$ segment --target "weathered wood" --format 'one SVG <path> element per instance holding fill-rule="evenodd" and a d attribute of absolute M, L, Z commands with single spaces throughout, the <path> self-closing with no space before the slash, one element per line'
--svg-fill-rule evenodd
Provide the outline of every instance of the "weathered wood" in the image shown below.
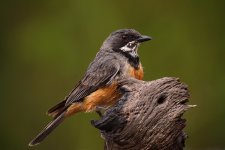
<path fill-rule="evenodd" d="M 147 82 L 131 79 L 122 86 L 121 90 L 124 94 L 116 105 L 110 109 L 106 111 L 101 119 L 96 121 L 92 121 L 92 124 L 97 128 L 101 130 L 102 136 L 105 140 L 105 150 L 153 150 L 183 150 L 186 134 L 182 131 L 185 126 L 185 120 L 181 118 L 184 112 L 189 108 L 195 105 L 187 105 L 189 94 L 186 85 L 180 82 L 177 78 L 166 77 L 153 81 Z"/>

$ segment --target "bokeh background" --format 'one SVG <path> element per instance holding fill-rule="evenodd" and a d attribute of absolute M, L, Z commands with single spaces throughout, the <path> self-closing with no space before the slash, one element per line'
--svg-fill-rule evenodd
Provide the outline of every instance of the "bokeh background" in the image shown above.
<path fill-rule="evenodd" d="M 46 110 L 66 96 L 82 76 L 88 65 L 93 59 L 103 41 L 112 31 L 122 28 L 133 28 L 144 34 L 151 36 L 155 39 L 140 46 L 139 52 L 145 71 L 145 80 L 151 80 L 167 76 L 179 77 L 182 81 L 188 84 L 191 94 L 190 104 L 198 104 L 198 107 L 187 112 L 185 116 L 187 123 L 186 131 L 189 136 L 186 145 L 186 150 L 225 149 L 225 0 L 175 0 L 169 1 L 157 0 L 121 1 L 117 0 L 113 1 L 98 0 L 94 1 L 80 0 L 41 0 L 37 1 L 27 0 L 2 0 L 0 4 L 0 15 L 1 19 L 0 28 L 0 82 L 0 108 L 1 119 L 0 128 L 0 150 L 23 150 L 27 149 L 42 150 L 52 149 L 57 150 L 98 150 L 103 149 L 103 142 L 98 131 L 90 125 L 90 120 L 98 118 L 95 113 L 89 114 L 82 113 L 68 119 L 49 136 L 41 145 L 29 149 L 27 144 L 42 128 L 51 119 L 45 115 Z"/>

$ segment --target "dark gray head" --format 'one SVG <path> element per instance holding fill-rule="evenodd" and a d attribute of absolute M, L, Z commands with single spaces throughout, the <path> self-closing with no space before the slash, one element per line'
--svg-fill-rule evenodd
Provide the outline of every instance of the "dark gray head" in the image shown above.
<path fill-rule="evenodd" d="M 138 47 L 140 44 L 141 43 L 146 41 L 151 40 L 151 37 L 143 35 L 142 35 L 137 31 L 133 29 L 120 29 L 110 34 L 104 42 L 102 48 L 105 50 L 112 50 L 116 52 L 122 53 L 123 54 L 128 55 L 131 57 L 138 57 L 137 52 Z"/>

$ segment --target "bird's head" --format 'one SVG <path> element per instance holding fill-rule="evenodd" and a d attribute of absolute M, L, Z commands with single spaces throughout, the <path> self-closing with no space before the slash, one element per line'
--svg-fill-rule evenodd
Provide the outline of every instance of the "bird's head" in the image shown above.
<path fill-rule="evenodd" d="M 110 34 L 106 40 L 104 41 L 103 46 L 106 49 L 110 49 L 116 52 L 125 53 L 123 54 L 129 55 L 132 57 L 136 57 L 138 56 L 137 51 L 139 44 L 146 41 L 151 40 L 151 37 L 143 35 L 142 35 L 137 31 L 133 29 L 120 29 Z"/>

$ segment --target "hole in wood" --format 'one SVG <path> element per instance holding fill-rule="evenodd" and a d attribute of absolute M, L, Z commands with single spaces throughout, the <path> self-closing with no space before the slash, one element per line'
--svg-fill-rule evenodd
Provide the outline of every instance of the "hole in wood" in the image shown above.
<path fill-rule="evenodd" d="M 166 99 L 166 95 L 164 94 L 160 95 L 160 96 L 157 101 L 158 104 L 160 104 L 164 103 Z"/>

